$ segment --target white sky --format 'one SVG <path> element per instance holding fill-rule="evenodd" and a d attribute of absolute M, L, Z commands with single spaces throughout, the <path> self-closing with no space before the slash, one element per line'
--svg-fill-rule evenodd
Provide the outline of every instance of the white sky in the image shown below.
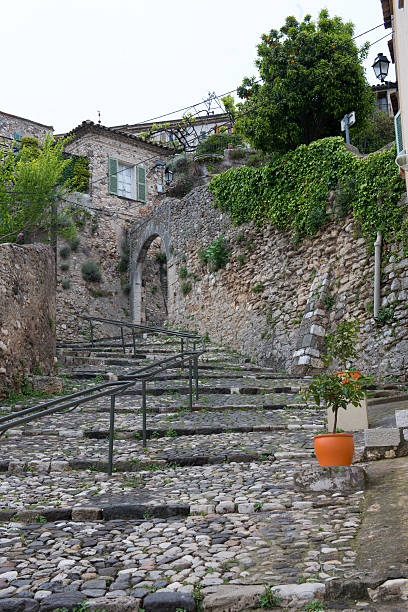
<path fill-rule="evenodd" d="M 383 22 L 380 0 L 232 0 L 208 0 L 203 2 L 179 0 L 1 0 L 0 48 L 2 92 L 0 98 L 0 110 L 54 126 L 57 133 L 68 131 L 86 119 L 98 120 L 97 110 L 101 111 L 103 125 L 110 125 L 140 122 L 200 101 L 211 91 L 221 94 L 238 86 L 244 77 L 256 74 L 254 66 L 256 50 L 261 34 L 273 28 L 279 29 L 287 15 L 293 15 L 299 19 L 309 12 L 315 18 L 322 7 L 354 23 L 356 35 Z M 378 52 L 388 53 L 387 38 L 370 48 L 367 63 L 367 77 L 372 84 L 376 82 L 371 66 Z M 357 40 L 373 42 L 391 31 L 382 27 Z M 389 80 L 395 79 L 394 69 L 390 67 Z"/>

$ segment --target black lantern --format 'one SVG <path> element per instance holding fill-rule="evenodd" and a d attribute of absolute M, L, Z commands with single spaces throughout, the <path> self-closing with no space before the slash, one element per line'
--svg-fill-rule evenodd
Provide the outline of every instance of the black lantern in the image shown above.
<path fill-rule="evenodd" d="M 382 83 L 387 76 L 390 62 L 389 62 L 388 58 L 381 53 L 379 53 L 372 66 L 377 79 L 381 80 Z"/>
<path fill-rule="evenodd" d="M 165 179 L 166 185 L 170 185 L 173 179 L 173 171 L 171 170 L 167 167 L 165 171 Z"/>

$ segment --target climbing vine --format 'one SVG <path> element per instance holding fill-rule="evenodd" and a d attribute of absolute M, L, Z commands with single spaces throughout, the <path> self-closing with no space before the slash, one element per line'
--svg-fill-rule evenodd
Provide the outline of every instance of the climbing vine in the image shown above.
<path fill-rule="evenodd" d="M 296 241 L 305 236 L 312 236 L 327 222 L 351 212 L 367 238 L 372 239 L 378 231 L 382 231 L 386 240 L 402 240 L 408 249 L 408 240 L 404 240 L 408 224 L 404 217 L 404 211 L 398 204 L 404 193 L 404 182 L 400 179 L 397 167 L 394 162 L 396 154 L 395 149 L 374 153 L 365 158 L 359 158 L 346 149 L 342 137 L 330 137 L 300 146 L 294 150 L 283 154 L 274 154 L 268 163 L 258 168 L 244 166 L 237 169 L 230 169 L 212 179 L 209 188 L 216 196 L 216 206 L 229 211 L 235 224 L 254 221 L 259 225 L 269 222 L 279 229 L 291 232 Z M 338 214 L 335 197 L 347 189 L 347 197 L 342 199 L 342 215 Z"/>

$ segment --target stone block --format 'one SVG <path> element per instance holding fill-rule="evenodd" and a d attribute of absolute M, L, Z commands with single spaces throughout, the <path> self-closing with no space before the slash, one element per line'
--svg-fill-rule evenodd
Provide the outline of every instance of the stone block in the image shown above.
<path fill-rule="evenodd" d="M 223 501 L 225 502 L 220 502 L 215 508 L 216 513 L 222 514 L 227 513 L 234 513 L 235 509 L 235 505 L 234 502 L 228 501 Z"/>
<path fill-rule="evenodd" d="M 72 521 L 85 521 L 102 520 L 102 509 L 97 507 L 72 507 Z"/>
<path fill-rule="evenodd" d="M 25 598 L 7 598 L 0 600 L 0 612 L 38 612 L 40 606 L 39 602 L 33 599 Z"/>
<path fill-rule="evenodd" d="M 337 428 L 347 432 L 360 431 L 368 429 L 368 419 L 367 398 L 365 397 L 358 406 L 348 405 L 347 409 L 339 409 L 338 413 Z M 327 409 L 328 429 L 329 433 L 333 430 L 334 420 L 334 414 L 331 409 Z"/>
<path fill-rule="evenodd" d="M 319 493 L 321 492 L 342 493 L 364 490 L 367 485 L 367 477 L 365 469 L 361 466 L 339 467 L 325 467 L 314 465 L 304 465 L 300 468 L 296 469 L 294 475 L 294 485 L 297 490 L 304 491 L 309 491 Z"/>
<path fill-rule="evenodd" d="M 143 609 L 147 612 L 174 612 L 177 608 L 182 609 L 186 612 L 196 612 L 196 603 L 193 596 L 187 593 L 162 590 L 158 592 L 152 593 L 146 596 L 143 601 Z"/>
<path fill-rule="evenodd" d="M 58 393 L 62 392 L 63 388 L 63 384 L 61 379 L 57 377 L 52 376 L 32 375 L 29 379 L 34 391 L 42 392 L 48 394 L 54 393 Z"/>
<path fill-rule="evenodd" d="M 303 356 L 298 359 L 298 365 L 307 365 L 311 363 L 311 357 L 309 356 Z"/>
<path fill-rule="evenodd" d="M 130 596 L 120 595 L 114 598 L 106 597 L 95 598 L 87 601 L 87 609 L 91 611 L 97 610 L 99 611 L 103 610 L 106 612 L 134 612 L 141 608 L 141 599 Z"/>
<path fill-rule="evenodd" d="M 57 471 L 59 472 L 72 470 L 71 469 L 69 462 L 61 460 L 57 460 L 55 461 L 51 461 L 50 471 Z"/>
<path fill-rule="evenodd" d="M 86 595 L 77 591 L 67 591 L 65 592 L 52 594 L 42 600 L 40 607 L 40 612 L 52 612 L 58 608 L 62 608 L 66 609 L 70 612 L 81 603 L 86 600 Z"/>
<path fill-rule="evenodd" d="M 200 514 L 204 515 L 211 514 L 215 512 L 215 505 L 211 504 L 198 504 L 194 505 L 190 505 L 190 514 L 193 515 L 200 515 Z"/>
<path fill-rule="evenodd" d="M 264 585 L 237 585 L 223 585 L 205 588 L 203 591 L 204 595 L 203 608 L 206 612 L 238 612 L 247 609 L 252 609 L 258 607 L 259 598 L 265 590 Z"/>
<path fill-rule="evenodd" d="M 237 511 L 238 509 L 238 513 L 243 514 L 249 514 L 255 512 L 254 504 L 252 503 L 240 503 L 242 504 L 238 504 Z"/>
<path fill-rule="evenodd" d="M 366 429 L 364 432 L 364 442 L 366 447 L 374 447 L 397 446 L 402 442 L 402 433 L 400 429 L 396 428 L 377 428 L 375 429 Z"/>
<path fill-rule="evenodd" d="M 24 472 L 25 465 L 24 462 L 22 462 L 18 460 L 10 460 L 8 464 L 8 473 L 19 474 Z"/>
<path fill-rule="evenodd" d="M 325 331 L 323 327 L 315 324 L 312 324 L 310 330 L 310 334 L 322 337 L 326 336 L 325 335 Z"/>
<path fill-rule="evenodd" d="M 371 600 L 375 602 L 392 601 L 406 601 L 408 598 L 408 579 L 404 578 L 397 579 L 391 579 L 386 581 L 377 588 L 375 589 L 368 589 L 368 593 Z"/>
<path fill-rule="evenodd" d="M 314 600 L 322 601 L 324 599 L 326 588 L 325 584 L 321 583 L 306 583 L 304 584 L 294 584 L 278 585 L 272 588 L 272 592 L 282 598 L 281 605 L 282 607 L 286 606 L 300 608 L 306 604 Z"/>
<path fill-rule="evenodd" d="M 396 425 L 399 428 L 403 427 L 404 428 L 408 427 L 408 410 L 397 410 L 399 411 L 395 411 Z"/>

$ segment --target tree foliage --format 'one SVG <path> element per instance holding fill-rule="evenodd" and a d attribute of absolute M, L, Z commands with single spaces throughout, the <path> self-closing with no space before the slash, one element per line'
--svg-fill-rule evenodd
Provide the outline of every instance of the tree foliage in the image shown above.
<path fill-rule="evenodd" d="M 41 148 L 34 138 L 22 139 L 21 150 L 16 150 L 15 144 L 9 147 L 0 158 L 0 242 L 13 242 L 28 236 L 33 232 L 49 230 L 52 222 L 52 208 L 58 196 L 58 190 L 56 186 L 68 161 L 63 159 L 63 148 L 65 143 L 63 139 L 55 142 L 51 136 L 47 135 Z M 75 226 L 70 215 L 70 210 L 60 205 L 58 212 L 57 229 L 60 234 L 71 239 L 75 233 Z"/>
<path fill-rule="evenodd" d="M 352 144 L 356 146 L 361 153 L 367 154 L 376 151 L 395 140 L 395 135 L 394 120 L 386 113 L 380 110 L 377 110 L 361 129 L 356 132 L 352 133 Z"/>
<path fill-rule="evenodd" d="M 309 14 L 301 23 L 293 17 L 288 17 L 285 24 L 279 31 L 272 29 L 268 34 L 264 34 L 258 47 L 258 56 L 255 63 L 260 73 L 260 83 L 255 77 L 245 78 L 237 93 L 245 101 L 238 105 L 239 117 L 236 123 L 254 147 L 266 152 L 286 151 L 322 138 L 339 134 L 341 120 L 345 113 L 356 111 L 356 127 L 363 124 L 366 118 L 373 112 L 374 96 L 365 78 L 362 63 L 367 53 L 367 47 L 358 48 L 352 40 L 354 30 L 352 23 L 345 23 L 338 17 L 330 18 L 327 10 L 321 10 L 317 22 L 312 21 Z"/>

